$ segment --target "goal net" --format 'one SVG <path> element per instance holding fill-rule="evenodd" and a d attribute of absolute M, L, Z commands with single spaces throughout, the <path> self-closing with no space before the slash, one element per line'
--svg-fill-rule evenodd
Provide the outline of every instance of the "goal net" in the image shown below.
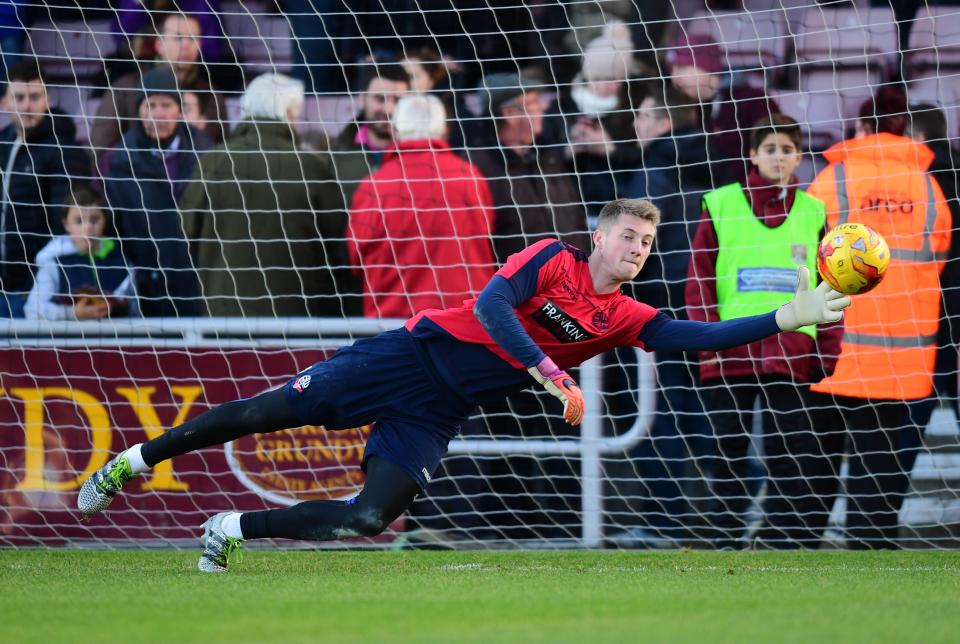
<path fill-rule="evenodd" d="M 315 425 L 250 436 L 166 461 L 128 484 L 107 512 L 83 523 L 75 509 L 78 486 L 113 455 L 220 404 L 266 391 L 353 341 L 398 327 L 420 309 L 455 306 L 476 295 L 510 255 L 541 239 L 557 237 L 589 253 L 600 209 L 614 199 L 650 198 L 662 212 L 654 254 L 624 292 L 676 318 L 713 321 L 769 310 L 790 299 L 800 264 L 815 270 L 819 239 L 837 222 L 864 222 L 885 236 L 892 257 L 884 281 L 872 292 L 854 296 L 844 327 L 808 329 L 717 353 L 649 352 L 630 346 L 603 354 L 574 371 L 588 404 L 582 427 L 565 426 L 557 400 L 534 389 L 476 408 L 420 498 L 382 536 L 345 542 L 350 547 L 440 547 L 806 548 L 956 547 L 960 538 L 960 436 L 958 432 L 958 143 L 960 131 L 960 7 L 936 3 L 905 14 L 898 3 L 761 0 L 730 3 L 676 0 L 659 4 L 610 1 L 475 2 L 189 1 L 77 3 L 0 4 L 0 51 L 3 69 L 0 238 L 0 547 L 193 546 L 200 523 L 219 510 L 255 511 L 314 500 L 349 499 L 364 485 L 359 463 L 375 423 L 338 432 Z"/>

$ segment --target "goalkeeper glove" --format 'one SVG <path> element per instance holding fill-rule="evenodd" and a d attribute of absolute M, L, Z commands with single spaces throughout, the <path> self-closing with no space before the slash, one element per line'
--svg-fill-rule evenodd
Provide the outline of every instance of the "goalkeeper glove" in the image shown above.
<path fill-rule="evenodd" d="M 810 277 L 809 270 L 805 265 L 798 268 L 799 283 L 793 300 L 779 308 L 776 313 L 776 321 L 781 331 L 794 331 L 804 326 L 830 322 L 836 322 L 843 318 L 842 311 L 851 304 L 851 298 L 831 288 L 826 282 L 822 282 L 814 289 L 810 290 Z"/>
<path fill-rule="evenodd" d="M 545 357 L 537 366 L 528 368 L 528 372 L 552 395 L 564 403 L 564 420 L 571 425 L 579 425 L 583 419 L 585 403 L 581 390 L 570 375 L 559 369 L 555 363 L 549 357 Z"/>

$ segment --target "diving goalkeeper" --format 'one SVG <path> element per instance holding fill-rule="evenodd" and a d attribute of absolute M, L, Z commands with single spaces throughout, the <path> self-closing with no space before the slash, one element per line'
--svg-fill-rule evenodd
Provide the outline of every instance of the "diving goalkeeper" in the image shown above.
<path fill-rule="evenodd" d="M 621 293 L 620 285 L 636 277 L 650 253 L 661 213 L 649 200 L 617 200 L 606 205 L 600 213 L 591 254 L 557 240 L 543 240 L 510 257 L 477 297 L 454 309 L 422 311 L 401 328 L 360 340 L 294 376 L 286 385 L 255 397 L 223 404 L 145 443 L 130 447 L 92 475 L 81 487 L 77 506 L 87 518 L 105 509 L 126 482 L 166 459 L 252 434 L 271 432 L 309 424 L 333 430 L 375 423 L 364 453 L 365 488 L 348 501 L 308 501 L 283 509 L 252 512 L 220 512 L 204 522 L 199 567 L 204 572 L 226 572 L 229 555 L 247 539 L 278 538 L 324 541 L 379 534 L 425 489 L 459 427 L 477 405 L 523 390 L 537 382 L 562 403 L 565 422 L 578 426 L 585 414 L 583 394 L 565 370 L 617 346 L 632 345 L 648 350 L 720 350 L 807 325 L 838 321 L 851 300 L 823 284 L 811 290 L 807 268 L 799 267 L 799 285 L 793 300 L 770 313 L 713 323 L 676 320 Z"/>

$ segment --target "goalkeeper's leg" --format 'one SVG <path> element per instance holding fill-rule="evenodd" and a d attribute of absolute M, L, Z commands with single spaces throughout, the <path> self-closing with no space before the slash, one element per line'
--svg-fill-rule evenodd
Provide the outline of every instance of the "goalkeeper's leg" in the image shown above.
<path fill-rule="evenodd" d="M 226 572 L 230 554 L 239 548 L 243 540 L 262 538 L 281 538 L 316 541 L 326 541 L 379 534 L 411 504 L 422 486 L 401 467 L 383 458 L 372 456 L 367 460 L 365 486 L 358 496 L 346 501 L 308 501 L 283 509 L 244 513 L 224 512 L 215 515 L 204 524 L 203 551 L 197 566 L 202 572 Z"/>
<path fill-rule="evenodd" d="M 226 403 L 198 416 L 146 443 L 136 445 L 120 454 L 92 475 L 82 486 L 78 498 L 78 508 L 86 516 L 91 516 L 105 509 L 128 480 L 167 459 L 207 447 L 224 443 L 256 432 L 267 433 L 301 425 L 282 387 L 251 398 Z"/>

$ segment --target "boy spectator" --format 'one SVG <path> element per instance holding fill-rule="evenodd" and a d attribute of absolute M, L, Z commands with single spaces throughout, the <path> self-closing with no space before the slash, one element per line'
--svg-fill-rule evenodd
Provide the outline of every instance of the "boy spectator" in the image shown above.
<path fill-rule="evenodd" d="M 67 234 L 53 239 L 38 255 L 37 279 L 25 305 L 25 316 L 29 319 L 56 320 L 86 320 L 125 316 L 136 310 L 133 273 L 128 269 L 117 242 L 104 236 L 108 223 L 102 199 L 88 188 L 78 188 L 73 191 L 63 212 L 62 224 Z M 71 248 L 66 252 L 61 252 L 67 244 Z"/>
<path fill-rule="evenodd" d="M 155 38 L 156 62 L 154 69 L 167 69 L 175 73 L 180 92 L 196 92 L 203 113 L 207 120 L 207 125 L 204 131 L 214 143 L 222 140 L 226 111 L 222 98 L 211 85 L 205 66 L 199 62 L 201 26 L 197 18 L 179 13 L 166 14 L 159 26 L 159 32 Z M 137 122 L 138 115 L 146 74 L 134 73 L 124 75 L 111 84 L 111 88 L 103 96 L 90 131 L 90 142 L 99 157 L 117 143 L 125 132 Z"/>
<path fill-rule="evenodd" d="M 350 204 L 354 193 L 361 182 L 381 166 L 385 151 L 392 146 L 394 141 L 390 120 L 394 112 L 397 102 L 409 89 L 410 85 L 407 73 L 399 63 L 371 63 L 360 72 L 360 109 L 354 121 L 340 132 L 330 149 L 331 168 L 343 194 L 343 204 Z"/>
<path fill-rule="evenodd" d="M 46 87 L 36 60 L 26 60 L 11 67 L 2 106 L 12 117 L 12 122 L 0 131 L 0 165 L 5 169 L 0 210 L 0 317 L 22 317 L 24 301 L 34 282 L 32 263 L 38 251 L 55 235 L 62 233 L 60 214 L 68 195 L 71 178 L 87 178 L 91 172 L 89 160 L 76 141 L 76 130 L 71 119 L 58 110 L 50 108 Z"/>
<path fill-rule="evenodd" d="M 476 296 L 495 271 L 491 242 L 493 219 L 492 201 L 485 179 L 476 168 L 453 153 L 445 140 L 447 132 L 446 113 L 439 98 L 423 94 L 407 94 L 399 100 L 393 118 L 396 147 L 387 152 L 382 167 L 364 181 L 354 195 L 347 234 L 351 263 L 364 282 L 364 315 L 368 317 L 408 317 L 421 310 L 447 307 Z"/>
<path fill-rule="evenodd" d="M 710 35 L 682 33 L 666 53 L 665 66 L 672 84 L 700 107 L 702 129 L 708 133 L 720 159 L 725 161 L 723 175 L 727 181 L 743 181 L 748 172 L 749 144 L 749 133 L 754 123 L 781 111 L 773 99 L 767 97 L 764 89 L 738 83 L 724 84 L 723 50 Z"/>
<path fill-rule="evenodd" d="M 252 81 L 241 99 L 241 121 L 227 141 L 204 156 L 180 202 L 184 228 L 195 249 L 203 287 L 206 313 L 213 316 L 344 316 L 344 295 L 357 289 L 345 286 L 340 277 L 350 275 L 344 242 L 346 219 L 339 185 L 328 175 L 319 156 L 300 150 L 293 124 L 299 119 L 305 98 L 302 82 L 280 74 L 263 74 Z"/>
<path fill-rule="evenodd" d="M 104 184 L 107 200 L 115 218 L 115 225 L 126 259 L 137 272 L 137 290 L 143 315 L 149 317 L 193 316 L 198 312 L 199 286 L 177 207 L 177 201 L 186 189 L 197 163 L 197 154 L 211 147 L 210 138 L 183 121 L 177 79 L 170 68 L 158 67 L 144 75 L 142 96 L 138 102 L 139 118 L 124 135 L 121 143 L 107 157 Z"/>
<path fill-rule="evenodd" d="M 763 443 L 768 485 L 764 508 L 767 526 L 759 533 L 764 543 L 776 547 L 816 547 L 821 536 L 807 524 L 810 513 L 819 502 L 810 486 L 810 477 L 818 475 L 804 466 L 820 450 L 807 409 L 809 384 L 833 372 L 840 349 L 841 326 L 803 327 L 771 341 L 764 340 L 714 353 L 701 353 L 700 379 L 708 390 L 707 405 L 720 453 L 714 467 L 714 511 L 707 515 L 712 527 L 707 533 L 717 547 L 742 547 L 746 529 L 745 514 L 753 497 L 747 486 L 747 465 L 754 405 L 758 398 L 763 412 Z M 825 205 L 797 188 L 794 172 L 801 162 L 801 135 L 799 126 L 791 117 L 777 115 L 759 120 L 751 134 L 750 157 L 753 167 L 745 186 L 734 182 L 704 196 L 704 213 L 695 237 L 686 294 L 689 319 L 704 321 L 726 320 L 789 301 L 795 288 L 798 264 L 808 266 L 815 287 L 817 247 L 825 232 Z"/>

